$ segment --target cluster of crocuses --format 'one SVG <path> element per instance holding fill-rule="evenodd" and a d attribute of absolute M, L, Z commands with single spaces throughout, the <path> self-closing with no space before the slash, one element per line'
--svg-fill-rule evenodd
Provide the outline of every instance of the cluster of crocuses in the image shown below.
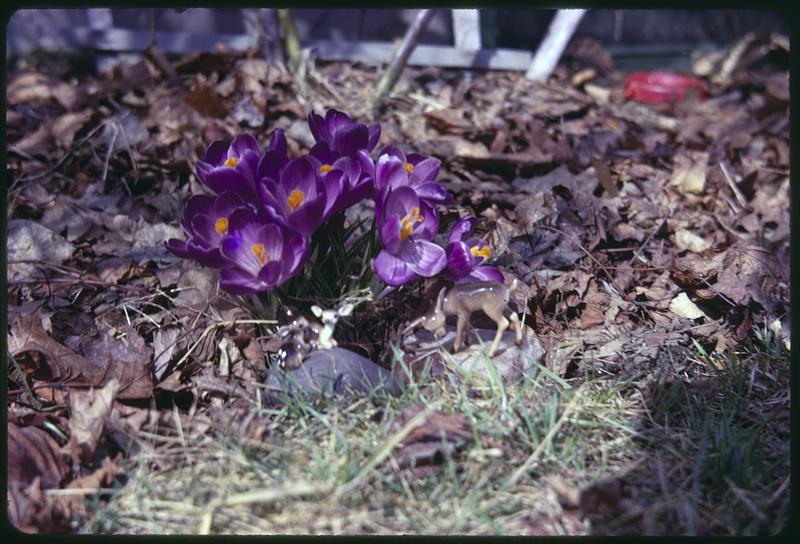
<path fill-rule="evenodd" d="M 300 272 L 309 258 L 309 239 L 317 229 L 325 229 L 328 218 L 365 198 L 374 198 L 376 224 L 383 247 L 373 262 L 374 271 L 388 285 L 399 286 L 421 277 L 430 277 L 443 273 L 456 283 L 480 280 L 503 281 L 503 276 L 497 269 L 482 264 L 491 254 L 485 241 L 471 237 L 475 222 L 475 217 L 463 217 L 451 228 L 446 249 L 432 242 L 440 227 L 436 205 L 452 202 L 452 196 L 436 181 L 440 166 L 438 159 L 415 154 L 407 155 L 393 145 L 385 146 L 373 161 L 371 153 L 380 138 L 380 125 L 355 123 L 344 113 L 330 108 L 323 117 L 311 111 L 307 120 L 316 143 L 307 155 L 289 160 L 285 135 L 277 128 L 266 150 L 262 152 L 253 136 L 241 133 L 231 141 L 216 141 L 209 145 L 204 159 L 198 162 L 196 171 L 199 178 L 214 195 L 194 195 L 187 200 L 181 223 L 188 240 L 167 240 L 167 248 L 178 256 L 193 259 L 204 265 L 220 269 L 220 286 L 229 292 L 239 294 L 272 290 Z"/>

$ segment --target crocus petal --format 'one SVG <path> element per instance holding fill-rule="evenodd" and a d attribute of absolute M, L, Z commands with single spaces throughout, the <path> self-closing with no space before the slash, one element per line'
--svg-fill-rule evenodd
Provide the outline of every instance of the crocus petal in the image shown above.
<path fill-rule="evenodd" d="M 469 275 L 460 280 L 456 280 L 456 283 L 464 283 L 474 281 L 491 281 L 503 284 L 504 280 L 504 276 L 502 272 L 495 267 L 487 266 L 479 266 L 472 271 Z"/>
<path fill-rule="evenodd" d="M 257 142 L 253 136 L 249 134 L 244 133 L 236 136 L 231 143 L 230 148 L 228 152 L 228 156 L 243 157 L 246 151 L 249 150 L 253 151 L 258 156 L 261 152 Z"/>
<path fill-rule="evenodd" d="M 323 141 L 314 145 L 309 152 L 312 157 L 319 161 L 318 167 L 325 164 L 330 165 L 339 158 L 339 154 L 332 151 L 327 143 Z"/>
<path fill-rule="evenodd" d="M 240 196 L 232 192 L 224 192 L 216 198 L 211 211 L 209 214 L 215 217 L 227 217 L 236 209 L 246 207 Z"/>
<path fill-rule="evenodd" d="M 379 123 L 375 122 L 368 125 L 368 140 L 366 148 L 367 151 L 370 152 L 374 149 L 378 142 L 380 137 L 381 132 L 381 128 Z"/>
<path fill-rule="evenodd" d="M 423 240 L 415 240 L 413 243 L 413 254 L 400 253 L 400 258 L 417 274 L 424 277 L 431 277 L 437 274 L 443 270 L 447 262 L 445 250 L 439 246 L 431 242 Z"/>
<path fill-rule="evenodd" d="M 205 161 L 201 160 L 197 162 L 196 169 L 196 174 L 198 178 L 203 182 L 205 182 L 207 174 L 212 171 L 215 167 L 215 166 Z"/>
<path fill-rule="evenodd" d="M 413 237 L 416 239 L 432 240 L 438 233 L 439 227 L 439 218 L 435 209 L 424 201 L 420 200 L 419 205 L 420 210 L 423 220 L 414 230 Z"/>
<path fill-rule="evenodd" d="M 287 155 L 287 142 L 284 134 L 282 130 L 278 128 L 276 128 L 273 133 L 271 140 L 268 146 L 267 150 L 276 152 L 282 155 Z"/>
<path fill-rule="evenodd" d="M 177 256 L 183 258 L 194 258 L 193 254 L 189 249 L 186 241 L 173 238 L 165 241 L 165 247 L 171 252 Z"/>
<path fill-rule="evenodd" d="M 375 171 L 375 164 L 370 155 L 366 150 L 360 150 L 356 153 L 355 158 L 359 164 L 361 172 L 360 176 L 363 178 L 373 178 Z"/>
<path fill-rule="evenodd" d="M 411 185 L 420 198 L 432 203 L 445 203 L 451 201 L 453 198 L 447 190 L 440 184 L 436 182 L 425 182 L 418 185 Z"/>
<path fill-rule="evenodd" d="M 467 216 L 460 219 L 452 226 L 448 239 L 448 244 L 454 242 L 463 240 L 463 238 L 469 236 L 473 230 L 477 219 L 473 216 Z"/>
<path fill-rule="evenodd" d="M 401 232 L 401 224 L 400 215 L 394 214 L 387 217 L 385 222 L 380 229 L 381 240 L 385 249 L 392 254 L 398 254 L 402 241 L 400 236 Z"/>
<path fill-rule="evenodd" d="M 214 204 L 216 198 L 206 195 L 192 195 L 187 200 L 183 211 L 181 223 L 185 231 L 188 229 L 193 217 L 199 214 L 211 214 Z"/>
<path fill-rule="evenodd" d="M 278 261 L 271 261 L 266 263 L 259 273 L 257 278 L 269 289 L 276 287 L 280 280 L 282 269 L 282 263 Z"/>
<path fill-rule="evenodd" d="M 413 189 L 407 186 L 400 186 L 390 191 L 385 201 L 385 206 L 383 212 L 385 218 L 395 214 L 403 217 L 411 213 L 414 208 L 419 208 L 420 204 L 419 199 Z"/>
<path fill-rule="evenodd" d="M 375 186 L 377 191 L 384 191 L 407 185 L 408 185 L 408 175 L 403 163 L 400 159 L 392 155 L 387 154 L 379 157 L 375 170 Z"/>
<path fill-rule="evenodd" d="M 209 172 L 204 183 L 214 192 L 218 194 L 228 191 L 234 192 L 241 195 L 245 201 L 249 201 L 255 196 L 251 182 L 239 171 L 233 168 L 227 167 L 218 167 Z"/>
<path fill-rule="evenodd" d="M 329 142 L 331 139 L 331 135 L 326 122 L 324 118 L 312 111 L 308 114 L 308 125 L 316 142 Z"/>
<path fill-rule="evenodd" d="M 262 282 L 252 275 L 235 267 L 231 267 L 223 268 L 220 272 L 220 287 L 231 294 L 248 294 L 263 291 L 265 287 Z"/>
<path fill-rule="evenodd" d="M 219 244 L 221 237 L 216 231 L 214 227 L 214 221 L 208 215 L 198 214 L 193 217 L 190 223 L 192 237 L 192 241 L 204 249 L 209 249 Z"/>
<path fill-rule="evenodd" d="M 250 149 L 246 149 L 240 157 L 236 167 L 251 183 L 255 181 L 256 177 L 257 168 L 261 158 L 260 154 Z"/>
<path fill-rule="evenodd" d="M 334 161 L 331 165 L 333 170 L 338 170 L 344 174 L 348 186 L 351 186 L 361 178 L 361 163 L 354 157 L 343 156 Z"/>
<path fill-rule="evenodd" d="M 339 205 L 340 196 L 350 191 L 347 186 L 345 174 L 338 170 L 334 170 L 325 175 L 321 180 L 324 187 L 324 192 L 326 196 L 323 212 L 323 221 L 325 220 L 336 211 L 341 208 Z"/>
<path fill-rule="evenodd" d="M 398 147 L 392 144 L 383 147 L 378 154 L 378 159 L 385 155 L 392 156 L 398 158 L 404 165 L 406 162 L 406 156 L 404 152 Z"/>
<path fill-rule="evenodd" d="M 203 249 L 194 247 L 190 241 L 188 244 L 189 248 L 194 254 L 193 259 L 197 261 L 201 265 L 212 268 L 219 268 L 228 265 L 228 261 L 222 257 L 219 248 Z"/>
<path fill-rule="evenodd" d="M 317 179 L 317 172 L 315 171 L 314 164 L 308 157 L 302 157 L 291 160 L 281 172 L 279 183 L 286 192 L 288 196 L 294 188 L 300 190 L 309 198 L 316 183 Z"/>
<path fill-rule="evenodd" d="M 243 271 L 248 273 L 252 276 L 256 276 L 260 271 L 262 266 L 257 256 L 252 252 L 251 247 L 255 242 L 230 235 L 223 238 L 220 247 L 220 251 L 223 257 L 233 263 Z"/>
<path fill-rule="evenodd" d="M 308 237 L 315 231 L 322 221 L 325 202 L 324 198 L 318 198 L 311 201 L 307 201 L 288 216 L 287 221 L 288 225 L 302 235 Z"/>
<path fill-rule="evenodd" d="M 331 146 L 333 150 L 344 155 L 350 155 L 355 154 L 358 150 L 363 149 L 367 146 L 369 135 L 367 127 L 363 125 L 358 124 L 343 127 L 335 132 L 333 136 L 333 141 Z"/>
<path fill-rule="evenodd" d="M 447 267 L 454 279 L 459 279 L 468 275 L 473 269 L 477 263 L 475 258 L 470 251 L 469 247 L 464 242 L 456 241 L 448 244 L 446 252 Z"/>
<path fill-rule="evenodd" d="M 247 228 L 249 226 L 253 224 L 260 224 L 258 217 L 251 209 L 244 208 L 235 211 L 229 218 L 229 234 L 235 235 L 240 237 Z"/>
<path fill-rule="evenodd" d="M 353 124 L 348 115 L 333 108 L 327 109 L 325 120 L 330 134 L 332 138 L 335 138 L 336 133 L 353 125 Z"/>
<path fill-rule="evenodd" d="M 406 158 L 406 161 L 416 167 L 416 165 L 429 158 L 429 157 L 421 154 L 415 153 L 409 153 Z"/>
<path fill-rule="evenodd" d="M 215 140 L 207 148 L 204 161 L 214 167 L 222 165 L 226 158 L 230 145 L 229 141 L 221 140 Z"/>
<path fill-rule="evenodd" d="M 269 178 L 264 178 L 256 184 L 256 188 L 259 200 L 263 207 L 270 207 L 277 211 L 282 210 L 283 207 L 276 194 L 277 192 L 277 184 Z"/>
<path fill-rule="evenodd" d="M 434 181 L 437 177 L 439 173 L 441 163 L 437 158 L 430 157 L 416 164 L 413 169 L 410 176 L 412 184 L 420 183 L 430 181 Z"/>
<path fill-rule="evenodd" d="M 283 252 L 281 260 L 284 270 L 282 282 L 292 277 L 301 269 L 308 257 L 309 246 L 306 238 L 296 232 L 286 229 L 284 233 L 284 239 Z"/>
<path fill-rule="evenodd" d="M 373 262 L 373 268 L 380 278 L 387 284 L 393 286 L 400 286 L 419 277 L 404 260 L 392 255 L 387 250 L 381 250 Z"/>
<path fill-rule="evenodd" d="M 335 205 L 335 210 L 345 209 L 364 199 L 373 197 L 374 190 L 371 178 L 364 178 L 364 179 L 351 187 L 350 187 L 348 191 L 343 191 Z"/>
<path fill-rule="evenodd" d="M 288 159 L 285 154 L 275 150 L 268 150 L 263 155 L 259 161 L 256 170 L 256 179 L 259 180 L 265 177 L 268 177 L 275 180 L 279 179 L 281 170 L 285 167 L 288 162 Z"/>
<path fill-rule="evenodd" d="M 265 224 L 257 234 L 255 239 L 264 245 L 266 257 L 270 261 L 278 261 L 282 258 L 283 238 L 282 229 L 276 224 Z"/>

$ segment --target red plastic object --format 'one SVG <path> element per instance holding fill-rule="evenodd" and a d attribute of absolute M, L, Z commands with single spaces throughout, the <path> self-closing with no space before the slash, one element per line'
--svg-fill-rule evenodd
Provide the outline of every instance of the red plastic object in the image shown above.
<path fill-rule="evenodd" d="M 685 98 L 688 90 L 695 92 L 700 100 L 706 99 L 706 85 L 699 79 L 682 74 L 667 72 L 636 72 L 630 74 L 625 80 L 623 92 L 624 96 L 630 99 L 651 104 L 659 104 L 674 101 L 679 101 Z"/>

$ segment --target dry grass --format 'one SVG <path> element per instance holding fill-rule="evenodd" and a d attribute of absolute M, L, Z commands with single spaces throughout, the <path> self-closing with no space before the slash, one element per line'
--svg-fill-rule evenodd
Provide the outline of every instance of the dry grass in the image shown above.
<path fill-rule="evenodd" d="M 789 354 L 767 330 L 758 330 L 748 345 L 726 357 L 706 355 L 699 346 L 695 351 L 667 351 L 650 367 L 630 376 L 582 376 L 566 382 L 537 370 L 521 384 L 477 388 L 451 380 L 414 383 L 398 398 L 380 396 L 310 403 L 300 399 L 279 408 L 261 408 L 257 416 L 269 432 L 264 440 L 251 440 L 234 431 L 235 425 L 216 423 L 202 415 L 184 419 L 180 429 L 164 428 L 150 435 L 151 448 L 127 462 L 127 483 L 114 492 L 109 502 L 96 502 L 94 516 L 82 528 L 87 533 L 288 534 L 772 534 L 786 527 L 789 513 L 789 421 L 781 419 L 789 407 Z M 402 409 L 418 403 L 467 416 L 473 430 L 473 440 L 424 476 L 400 469 L 392 455 L 402 437 L 387 434 L 387 427 Z M 563 494 L 606 482 L 617 482 L 616 495 L 600 499 L 597 507 L 565 508 Z"/>

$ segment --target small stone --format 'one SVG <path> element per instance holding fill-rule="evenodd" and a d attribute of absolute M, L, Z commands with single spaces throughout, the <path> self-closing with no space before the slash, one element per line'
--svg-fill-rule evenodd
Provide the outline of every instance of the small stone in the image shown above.
<path fill-rule="evenodd" d="M 387 370 L 368 359 L 354 352 L 338 348 L 317 350 L 310 353 L 299 368 L 287 371 L 272 366 L 266 385 L 265 399 L 269 402 L 279 404 L 284 402 L 286 393 L 290 396 L 305 395 L 312 398 L 339 395 L 368 393 L 374 391 L 397 395 L 401 393 L 402 387 L 401 381 Z"/>

